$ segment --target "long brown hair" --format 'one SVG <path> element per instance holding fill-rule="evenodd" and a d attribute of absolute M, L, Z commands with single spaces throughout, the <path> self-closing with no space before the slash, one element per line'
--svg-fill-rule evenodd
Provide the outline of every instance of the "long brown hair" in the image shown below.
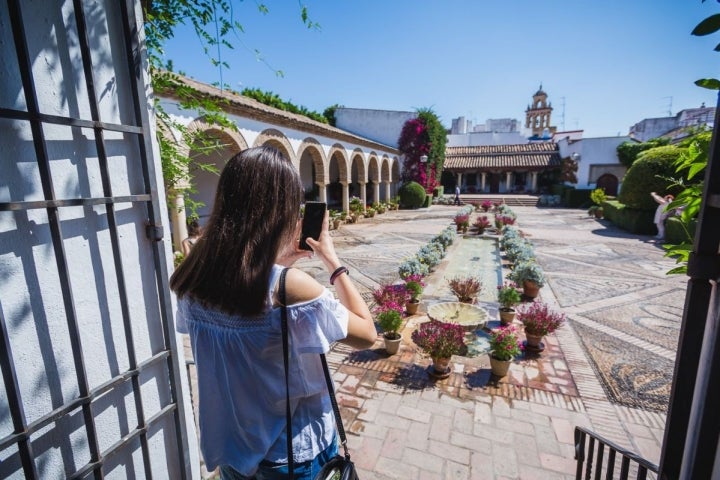
<path fill-rule="evenodd" d="M 232 314 L 254 315 L 260 313 L 266 304 L 270 274 L 278 253 L 285 243 L 293 241 L 292 235 L 300 215 L 300 206 L 303 196 L 302 184 L 298 173 L 289 160 L 273 147 L 258 147 L 245 150 L 230 159 L 221 173 L 211 215 L 202 235 L 188 256 L 177 268 L 170 279 L 170 287 L 180 297 L 187 295 L 207 306 Z"/>

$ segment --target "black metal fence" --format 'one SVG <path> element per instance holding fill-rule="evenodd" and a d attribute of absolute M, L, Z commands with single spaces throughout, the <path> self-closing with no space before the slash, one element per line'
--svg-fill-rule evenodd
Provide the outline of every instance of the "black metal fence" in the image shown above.
<path fill-rule="evenodd" d="M 19 99 L 14 106 L 0 103 L 0 122 L 7 139 L 32 143 L 22 150 L 34 159 L 10 157 L 8 144 L 0 147 L 5 170 L 16 173 L 0 180 L 12 197 L 7 202 L 0 196 L 0 226 L 15 223 L 15 231 L 1 231 L 0 256 L 20 258 L 28 291 L 22 292 L 2 290 L 0 306 L 0 365 L 5 396 L 0 393 L 0 421 L 13 431 L 0 430 L 0 478 L 101 478 L 118 465 L 139 475 L 186 478 L 191 475 L 183 401 L 180 385 L 181 371 L 172 320 L 162 222 L 147 105 L 147 87 L 139 40 L 142 26 L 136 19 L 135 0 L 103 3 L 7 0 L 0 8 L 0 22 L 13 28 L 0 28 L 1 41 L 15 50 L 17 59 L 3 57 L 3 62 L 17 62 L 19 80 L 1 85 L 6 92 L 13 87 Z M 64 115 L 42 112 L 48 83 L 37 63 L 48 62 L 54 48 L 59 68 L 47 67 L 52 75 L 62 71 L 64 87 L 83 107 Z M 36 353 L 46 372 L 30 386 L 23 362 L 29 347 L 17 332 L 23 325 L 15 309 L 8 313 L 11 296 L 27 297 L 26 309 L 40 350 Z M 80 231 L 99 267 L 88 283 L 80 283 L 68 241 L 74 241 L 71 231 Z M 62 185 L 62 191 L 78 191 L 75 198 L 58 198 L 58 162 L 82 167 L 83 185 Z M 123 96 L 123 120 L 103 121 L 100 100 L 119 87 L 132 94 Z M 100 378 L 92 356 L 88 356 L 88 344 L 104 342 L 103 351 L 114 360 L 106 378 Z M 77 301 L 84 289 L 94 289 L 103 318 L 84 318 Z M 53 271 L 34 271 L 33 246 L 41 245 L 52 259 Z M 43 310 L 42 302 L 48 294 L 43 277 L 52 278 L 59 307 L 56 311 Z M 99 84 L 95 77 L 102 61 L 115 70 L 114 85 Z M 137 173 L 137 181 L 125 184 L 116 196 L 118 157 L 124 171 Z M 62 471 L 48 471 L 48 458 L 54 450 L 60 450 Z M 121 417 L 119 434 L 108 439 L 108 415 Z M 49 390 L 51 408 L 39 413 L 33 391 L 40 397 Z M 129 263 L 127 250 L 142 251 L 137 257 L 152 259 L 145 266 Z M 98 322 L 104 338 L 89 338 L 83 328 Z M 149 311 L 140 319 L 133 305 L 140 294 Z M 138 337 L 138 321 L 155 334 L 156 341 Z M 70 362 L 51 349 L 60 343 L 72 355 Z M 140 231 L 133 249 L 127 249 L 128 231 Z M 20 238 L 30 247 L 7 251 L 10 239 L 16 245 Z M 38 32 L 39 7 L 48 29 Z M 152 457 L 157 442 L 162 442 L 164 455 Z M 58 130 L 66 135 L 64 148 L 58 148 Z M 69 49 L 79 53 L 81 63 L 67 57 Z M 140 278 L 144 285 L 129 284 L 128 278 Z M 51 371 L 60 364 L 68 367 L 63 371 Z M 23 177 L 29 163 L 33 173 Z M 118 153 L 118 144 L 130 145 Z M 25 200 L 38 194 L 42 199 Z M 61 331 L 67 338 L 55 337 Z M 29 405 L 34 413 L 28 419 Z"/>
<path fill-rule="evenodd" d="M 648 471 L 657 474 L 659 468 L 654 464 L 600 436 L 581 427 L 575 427 L 575 457 L 577 461 L 576 480 L 611 480 L 615 479 L 624 480 L 631 478 L 642 480 L 648 479 Z"/>

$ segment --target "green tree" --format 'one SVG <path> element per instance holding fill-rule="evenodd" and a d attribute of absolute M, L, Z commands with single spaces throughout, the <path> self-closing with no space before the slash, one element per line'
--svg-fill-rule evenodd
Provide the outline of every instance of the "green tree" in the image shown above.
<path fill-rule="evenodd" d="M 164 45 L 173 38 L 177 28 L 183 25 L 190 25 L 201 42 L 211 66 L 218 69 L 222 85 L 222 72 L 230 66 L 222 58 L 222 49 L 233 49 L 231 35 L 237 36 L 244 29 L 234 16 L 236 6 L 232 0 L 142 0 L 146 41 L 151 79 L 153 89 L 157 94 L 169 93 L 178 98 L 181 109 L 196 110 L 208 124 L 231 130 L 238 129 L 223 111 L 227 103 L 221 99 L 210 98 L 183 82 L 179 74 L 174 72 L 172 60 L 163 61 Z M 200 170 L 216 171 L 214 164 L 203 162 L 203 157 L 223 146 L 217 139 L 199 131 L 191 132 L 183 125 L 175 121 L 163 108 L 156 95 L 154 104 L 158 126 L 158 137 L 164 183 L 169 196 L 174 196 L 177 192 L 185 195 L 187 205 L 192 216 L 199 204 L 192 200 L 194 173 Z M 309 19 L 306 7 L 300 5 L 300 20 L 309 28 L 320 28 L 317 24 Z M 186 155 L 178 147 L 178 140 L 192 147 L 193 156 Z M 257 3 L 257 9 L 260 14 L 266 14 L 270 11 L 264 3 Z M 255 49 L 256 58 L 272 68 Z M 273 69 L 279 77 L 283 72 Z M 169 132 L 176 132 L 177 138 Z"/>
<path fill-rule="evenodd" d="M 645 142 L 627 141 L 620 144 L 617 148 L 617 152 L 618 158 L 621 164 L 628 168 L 630 168 L 640 153 L 651 148 L 667 145 L 669 144 L 669 139 L 663 138 L 655 138 L 657 139 L 652 139 Z"/>

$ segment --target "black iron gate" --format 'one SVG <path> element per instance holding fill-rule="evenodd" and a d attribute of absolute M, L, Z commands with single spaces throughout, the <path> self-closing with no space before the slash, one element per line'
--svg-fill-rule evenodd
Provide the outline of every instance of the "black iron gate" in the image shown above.
<path fill-rule="evenodd" d="M 113 476 L 190 478 L 191 474 L 178 356 L 172 320 L 163 225 L 162 182 L 153 157 L 153 142 L 147 104 L 147 74 L 142 56 L 141 29 L 134 0 L 98 2 L 41 0 L 35 1 L 8 0 L 0 9 L 0 53 L 15 52 L 15 58 L 3 54 L 0 93 L 0 364 L 3 380 L 0 392 L 0 478 L 76 478 Z M 46 100 L 59 92 L 49 84 L 62 85 L 65 98 Z M 40 365 L 43 375 L 32 373 Z"/>

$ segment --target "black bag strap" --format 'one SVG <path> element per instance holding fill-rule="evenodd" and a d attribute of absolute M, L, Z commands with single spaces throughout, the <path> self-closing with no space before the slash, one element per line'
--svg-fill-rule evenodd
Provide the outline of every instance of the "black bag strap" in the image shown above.
<path fill-rule="evenodd" d="M 294 464 L 292 444 L 292 434 L 289 387 L 289 338 L 287 320 L 287 308 L 285 282 L 287 272 L 290 268 L 285 268 L 281 273 L 279 281 L 278 294 L 281 305 L 281 323 L 286 390 L 286 420 L 288 463 L 288 467 L 290 479 L 294 479 Z M 347 446 L 347 440 L 335 395 L 333 383 L 325 354 L 320 354 L 321 361 L 327 386 L 336 422 L 336 426 L 338 431 L 346 460 L 350 461 L 350 455 Z"/>
<path fill-rule="evenodd" d="M 337 429 L 339 433 L 341 441 L 341 445 L 343 446 L 345 458 L 349 461 L 350 457 L 347 446 L 347 441 L 343 425 L 335 395 L 333 382 L 330 373 L 325 354 L 320 354 L 328 390 L 335 417 Z"/>
<path fill-rule="evenodd" d="M 285 285 L 285 278 L 289 269 L 285 267 L 282 271 L 280 276 L 278 294 L 281 305 L 281 325 L 283 348 L 283 356 L 285 376 L 286 392 L 286 427 L 289 477 L 292 480 L 294 477 L 294 462 L 292 444 L 292 435 L 291 414 L 289 388 L 289 341 L 287 319 L 287 307 Z"/>

